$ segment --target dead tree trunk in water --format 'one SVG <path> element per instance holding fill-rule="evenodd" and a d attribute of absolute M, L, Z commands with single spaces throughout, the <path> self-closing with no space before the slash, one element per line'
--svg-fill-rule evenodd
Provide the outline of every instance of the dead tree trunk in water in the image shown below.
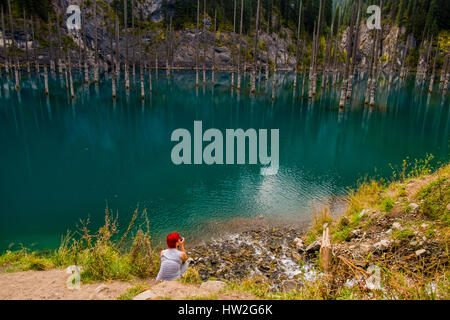
<path fill-rule="evenodd" d="M 120 37 L 119 32 L 119 23 L 118 16 L 116 16 L 115 23 L 115 34 L 116 42 L 115 40 L 116 58 L 116 76 L 118 79 L 119 81 L 120 77 L 120 46 L 119 41 Z"/>
<path fill-rule="evenodd" d="M 259 58 L 258 55 L 258 51 L 259 31 L 259 20 L 260 4 L 260 0 L 258 0 L 257 4 L 256 23 L 255 35 L 254 52 L 253 62 L 254 62 L 252 70 L 251 81 L 251 92 L 254 93 L 255 91 L 255 81 L 256 76 L 257 62 Z"/>
<path fill-rule="evenodd" d="M 133 80 L 135 80 L 136 73 L 135 58 L 135 41 L 133 41 L 132 54 L 132 72 Z M 135 28 L 134 19 L 134 2 L 135 1 L 131 0 L 131 18 L 132 24 L 131 26 L 133 34 L 133 39 L 135 35 L 135 31 L 134 26 Z M 139 57 L 140 61 L 140 65 L 142 63 L 141 58 L 142 60 L 141 54 L 141 52 Z M 141 41 L 140 38 L 139 41 Z"/>
<path fill-rule="evenodd" d="M 213 86 L 215 83 L 215 75 L 216 63 L 215 59 L 216 39 L 217 20 L 217 9 L 215 9 L 214 26 L 213 34 L 214 36 L 213 41 L 213 45 L 212 70 L 212 77 L 211 82 Z"/>
<path fill-rule="evenodd" d="M 431 75 L 429 88 L 428 92 L 432 94 L 434 82 L 436 75 L 436 64 L 439 54 L 439 43 L 438 43 L 435 55 L 433 64 L 432 73 Z"/>
<path fill-rule="evenodd" d="M 109 24 L 110 32 L 110 46 L 111 50 L 110 55 L 111 75 L 112 95 L 113 99 L 117 98 L 116 97 L 116 93 L 115 74 L 115 63 L 114 59 L 115 53 L 114 55 L 113 39 L 115 31 L 115 29 L 114 22 L 113 22 Z M 111 6 L 109 6 L 108 11 L 110 17 L 111 15 Z M 87 66 L 87 64 L 84 65 Z"/>
<path fill-rule="evenodd" d="M 412 35 L 409 35 L 407 38 L 405 49 L 405 50 L 402 55 L 401 61 L 401 65 L 400 78 L 402 79 L 405 77 L 406 73 L 405 67 L 406 61 L 408 55 L 408 51 L 411 45 L 412 40 L 413 42 Z"/>
<path fill-rule="evenodd" d="M 58 71 L 61 78 L 62 74 L 62 67 L 63 69 L 62 62 L 63 58 L 61 57 L 62 55 L 62 46 L 61 35 L 59 17 L 59 10 L 57 10 L 56 13 L 56 20 L 58 39 L 58 51 L 57 49 L 58 55 Z M 38 65 L 37 68 L 38 70 Z"/>
<path fill-rule="evenodd" d="M 240 71 L 241 65 L 241 52 L 242 36 L 242 32 L 243 16 L 244 6 L 244 2 L 245 1 L 241 0 L 241 7 L 240 26 L 239 40 L 238 51 L 238 57 L 237 76 L 237 90 L 240 90 L 241 88 L 241 69 Z"/>
<path fill-rule="evenodd" d="M 298 17 L 297 37 L 296 52 L 296 62 L 294 74 L 294 81 L 293 86 L 295 90 L 297 87 L 298 70 L 299 58 L 300 41 L 301 27 L 301 16 L 302 12 L 303 0 L 300 0 L 299 10 Z"/>
<path fill-rule="evenodd" d="M 322 20 L 322 16 L 324 11 L 323 7 L 325 2 L 322 0 L 320 0 L 319 7 L 319 14 L 317 28 L 317 33 L 315 41 L 316 41 L 314 53 L 313 76 L 313 85 L 312 90 L 313 88 L 312 96 L 316 95 L 317 89 L 317 64 L 318 54 L 320 50 L 320 36 Z"/>
<path fill-rule="evenodd" d="M 16 90 L 20 90 L 19 70 L 20 69 L 19 62 L 17 54 L 17 50 L 15 41 L 14 32 L 14 22 L 12 17 L 12 13 L 11 9 L 10 0 L 8 0 L 9 17 L 10 21 L 11 36 L 12 46 L 14 58 L 14 64 L 15 82 L 15 86 Z"/>
<path fill-rule="evenodd" d="M 322 88 L 325 84 L 328 88 L 329 84 L 329 72 L 331 65 L 332 61 L 331 57 L 333 45 L 334 28 L 336 13 L 334 13 L 332 18 L 331 29 L 331 33 L 327 42 L 327 46 L 325 55 L 324 72 L 323 71 Z M 325 80 L 323 79 L 326 78 Z"/>
<path fill-rule="evenodd" d="M 343 82 L 341 88 L 341 92 L 339 106 L 341 108 L 343 108 L 345 104 L 346 95 L 347 91 L 347 85 L 349 80 L 350 64 L 350 56 L 352 52 L 352 44 L 353 34 L 356 17 L 357 6 L 353 3 L 353 12 L 348 34 L 347 39 L 347 45 L 346 60 L 344 70 L 344 77 Z"/>
<path fill-rule="evenodd" d="M 27 26 L 27 22 L 25 13 L 25 9 L 23 9 L 23 26 L 25 38 L 25 42 L 26 58 L 27 73 L 29 74 L 30 72 L 29 52 L 28 49 L 28 41 Z M 51 44 L 51 35 L 49 38 L 50 46 Z M 51 49 L 50 51 L 50 60 L 51 58 Z M 49 31 L 50 29 L 51 24 L 50 22 Z"/>
<path fill-rule="evenodd" d="M 32 15 L 31 17 L 32 40 L 33 44 L 32 48 L 33 50 L 33 57 L 36 70 L 37 73 L 39 73 L 39 65 L 37 57 L 37 55 L 35 41 L 34 24 L 34 20 Z"/>
<path fill-rule="evenodd" d="M 393 48 L 392 48 L 389 66 L 389 77 L 388 84 L 391 85 L 393 80 L 393 73 L 394 65 L 396 62 L 396 54 L 398 43 L 399 28 L 398 30 L 397 28 L 395 39 Z"/>
<path fill-rule="evenodd" d="M 448 53 L 445 58 L 444 63 L 441 70 L 440 82 L 441 86 L 443 82 L 444 84 L 446 72 L 448 66 L 449 60 L 449 58 Z"/>
<path fill-rule="evenodd" d="M 85 84 L 89 84 L 89 73 L 88 62 L 87 45 L 86 30 L 85 23 L 83 23 L 83 42 L 84 46 L 83 50 L 84 60 L 84 68 L 85 80 Z M 111 41 L 111 57 L 113 57 L 113 53 L 112 40 Z M 84 15 L 85 17 L 85 12 Z"/>
<path fill-rule="evenodd" d="M 334 48 L 333 67 L 333 75 L 332 86 L 335 86 L 336 82 L 338 81 L 340 77 L 338 72 L 337 59 L 337 52 L 339 48 L 338 42 L 339 36 L 339 31 L 341 24 L 342 14 L 340 10 L 339 11 L 339 16 L 338 23 L 336 31 L 336 36 L 334 42 Z"/>
<path fill-rule="evenodd" d="M 129 89 L 130 85 L 129 75 L 128 64 L 129 60 L 128 53 L 128 36 L 127 31 L 128 27 L 127 23 L 127 15 L 128 17 L 127 10 L 127 0 L 124 0 L 124 27 L 125 47 L 125 62 L 124 66 L 125 70 L 125 86 L 127 90 Z"/>
<path fill-rule="evenodd" d="M 316 32 L 316 22 L 314 22 L 313 35 L 313 40 L 311 46 L 311 58 L 309 72 L 308 91 L 308 98 L 311 99 L 313 95 L 313 82 L 315 81 L 314 78 L 314 66 L 315 46 L 316 40 L 315 42 Z"/>
<path fill-rule="evenodd" d="M 140 77 L 141 95 L 141 99 L 144 100 L 145 100 L 145 96 L 144 77 L 144 72 L 142 62 L 142 42 L 141 37 L 140 30 L 138 30 L 138 34 L 139 52 L 139 67 Z"/>
<path fill-rule="evenodd" d="M 353 82 L 355 74 L 355 62 L 359 45 L 360 22 L 361 18 L 362 8 L 362 0 L 359 0 L 358 11 L 356 26 L 356 32 L 354 36 L 353 42 L 352 55 L 350 67 L 350 72 L 348 84 L 348 88 L 346 98 L 350 99 L 352 95 L 353 86 Z"/>
<path fill-rule="evenodd" d="M 197 17 L 196 36 L 196 67 L 195 65 L 196 73 L 196 78 L 195 82 L 197 87 L 199 86 L 199 45 L 199 18 L 200 2 L 201 1 L 197 0 Z"/>
<path fill-rule="evenodd" d="M 166 56 L 166 75 L 168 79 L 170 76 L 169 58 L 170 53 L 169 38 L 169 25 L 167 25 L 166 28 L 165 46 Z"/>
<path fill-rule="evenodd" d="M 235 42 L 236 34 L 236 18 L 237 4 L 237 0 L 234 0 L 233 22 L 233 43 Z M 231 61 L 232 65 L 231 66 L 231 88 L 234 88 L 235 76 L 234 72 L 235 64 L 235 57 L 232 51 L 231 53 L 232 57 Z"/>
<path fill-rule="evenodd" d="M 93 2 L 94 8 L 94 30 L 95 28 L 94 35 L 94 48 L 95 52 L 94 71 L 94 81 L 97 85 L 99 79 L 98 78 L 98 72 L 99 74 L 98 66 L 98 37 L 97 14 L 97 4 L 96 0 L 94 0 L 94 4 Z"/>
<path fill-rule="evenodd" d="M 381 35 L 381 31 L 380 30 L 376 30 L 376 35 L 375 44 L 376 46 L 374 59 L 374 64 L 372 72 L 372 82 L 370 94 L 370 103 L 369 101 L 370 106 L 374 106 L 375 104 L 375 92 L 377 81 L 377 73 L 379 57 L 380 51 L 379 53 L 380 45 L 379 43 Z M 382 11 L 383 5 L 383 0 L 380 0 L 380 7 Z"/>
<path fill-rule="evenodd" d="M 1 8 L 2 30 L 2 38 L 3 42 L 4 60 L 4 65 L 6 74 L 9 75 L 9 66 L 7 50 L 6 36 L 6 32 L 4 20 L 4 14 L 3 5 Z M 33 42 L 34 44 L 34 40 L 33 38 Z"/>
<path fill-rule="evenodd" d="M 48 78 L 47 64 L 46 66 L 44 63 L 44 78 L 45 94 L 48 95 L 49 95 Z"/>
<path fill-rule="evenodd" d="M 203 61 L 203 85 L 206 85 L 206 50 L 207 46 L 206 31 L 206 26 L 205 22 L 206 16 L 206 0 L 204 0 L 204 5 L 203 10 L 204 8 L 203 19 Z"/>

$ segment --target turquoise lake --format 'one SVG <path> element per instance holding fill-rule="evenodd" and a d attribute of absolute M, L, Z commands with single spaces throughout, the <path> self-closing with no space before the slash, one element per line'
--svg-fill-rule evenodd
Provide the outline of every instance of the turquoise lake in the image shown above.
<path fill-rule="evenodd" d="M 430 152 L 438 162 L 449 161 L 450 114 L 448 93 L 444 98 L 438 88 L 429 96 L 425 88 L 416 90 L 413 79 L 388 86 L 383 80 L 377 87 L 377 107 L 373 108 L 364 105 L 365 81 L 357 81 L 352 100 L 341 113 L 338 107 L 339 87 L 322 89 L 313 101 L 299 97 L 300 87 L 294 95 L 292 87 L 292 74 L 280 74 L 275 101 L 271 102 L 271 87 L 261 82 L 255 95 L 250 95 L 248 73 L 242 92 L 238 94 L 230 89 L 230 74 L 216 73 L 216 85 L 195 86 L 195 74 L 191 71 L 177 71 L 168 79 L 164 70 L 157 75 L 153 72 L 153 95 L 149 94 L 147 72 L 145 77 L 146 100 L 142 103 L 138 76 L 127 94 L 123 87 L 123 78 L 119 84 L 116 102 L 111 99 L 111 80 L 103 77 L 98 86 L 82 84 L 83 76 L 75 76 L 75 100 L 71 100 L 63 80 L 56 75 L 50 77 L 50 97 L 44 94 L 44 78 L 22 74 L 20 92 L 15 91 L 13 78 L 0 77 L 0 250 L 23 246 L 41 249 L 56 248 L 67 229 L 74 230 L 80 218 L 90 218 L 93 229 L 102 223 L 106 204 L 119 215 L 119 226 L 125 228 L 136 207 L 148 210 L 153 239 L 163 241 L 164 233 L 176 231 L 191 237 L 206 236 L 208 223 L 225 221 L 238 217 L 249 218 L 261 216 L 280 221 L 305 223 L 311 220 L 311 204 L 335 204 L 363 177 L 392 177 L 392 166 L 400 167 L 404 158 L 423 158 Z M 227 129 L 280 129 L 280 167 L 277 175 L 262 176 L 259 165 L 174 165 L 171 160 L 171 133 L 178 128 L 185 128 L 192 132 L 195 119 L 203 121 L 203 129 L 216 128 L 223 132 Z"/>

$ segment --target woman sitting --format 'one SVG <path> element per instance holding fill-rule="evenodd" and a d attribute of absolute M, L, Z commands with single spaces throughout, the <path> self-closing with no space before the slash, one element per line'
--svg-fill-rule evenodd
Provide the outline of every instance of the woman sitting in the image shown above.
<path fill-rule="evenodd" d="M 169 281 L 174 280 L 180 277 L 187 270 L 189 262 L 187 260 L 188 258 L 184 247 L 185 239 L 181 238 L 178 233 L 172 233 L 167 236 L 167 243 L 168 249 L 161 251 L 161 267 L 156 279 L 158 281 Z M 179 245 L 180 250 L 176 249 Z"/>

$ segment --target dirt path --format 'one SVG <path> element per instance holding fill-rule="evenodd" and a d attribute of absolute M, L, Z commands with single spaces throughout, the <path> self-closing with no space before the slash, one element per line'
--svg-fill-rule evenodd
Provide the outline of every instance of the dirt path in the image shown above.
<path fill-rule="evenodd" d="M 13 273 L 0 273 L 0 300 L 115 300 L 129 289 L 134 287 L 135 283 L 119 281 L 87 284 L 81 284 L 80 290 L 71 290 L 66 287 L 66 281 L 70 275 L 66 273 L 66 270 L 59 270 L 58 269 L 43 271 L 29 271 Z M 169 299 L 178 300 L 191 299 L 195 297 L 209 299 L 213 293 L 215 299 L 224 300 L 249 300 L 257 298 L 249 293 L 241 292 L 229 292 L 219 293 L 213 288 L 197 285 L 185 285 L 177 281 L 157 283 L 152 279 L 139 282 L 149 286 L 149 288 L 154 294 L 156 299 Z"/>
<path fill-rule="evenodd" d="M 80 290 L 71 290 L 66 287 L 66 281 L 70 275 L 64 270 L 48 270 L 46 271 L 29 271 L 13 273 L 4 273 L 0 274 L 0 299 L 37 300 L 89 300 L 93 299 L 100 300 L 107 300 L 116 299 L 129 288 L 133 286 L 131 283 L 116 281 L 104 284 L 100 287 L 101 283 L 86 284 L 82 284 Z"/>

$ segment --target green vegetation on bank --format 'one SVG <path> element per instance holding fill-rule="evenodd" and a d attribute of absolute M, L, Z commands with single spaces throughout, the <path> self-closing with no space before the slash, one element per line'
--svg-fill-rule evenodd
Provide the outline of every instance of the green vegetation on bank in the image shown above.
<path fill-rule="evenodd" d="M 146 209 L 141 212 L 136 209 L 126 230 L 122 232 L 120 238 L 117 223 L 117 219 L 107 207 L 105 211 L 105 223 L 99 230 L 93 233 L 89 229 L 89 221 L 81 221 L 81 226 L 75 235 L 68 233 L 63 239 L 59 248 L 53 251 L 45 252 L 32 252 L 27 248 L 17 251 L 8 251 L 0 256 L 0 270 L 7 272 L 34 270 L 44 270 L 54 268 L 64 268 L 74 264 L 82 266 L 81 278 L 83 282 L 111 280 L 129 280 L 134 277 L 145 278 L 156 276 L 159 269 L 159 252 L 151 247 L 149 226 Z M 140 225 L 137 221 L 143 221 Z"/>

